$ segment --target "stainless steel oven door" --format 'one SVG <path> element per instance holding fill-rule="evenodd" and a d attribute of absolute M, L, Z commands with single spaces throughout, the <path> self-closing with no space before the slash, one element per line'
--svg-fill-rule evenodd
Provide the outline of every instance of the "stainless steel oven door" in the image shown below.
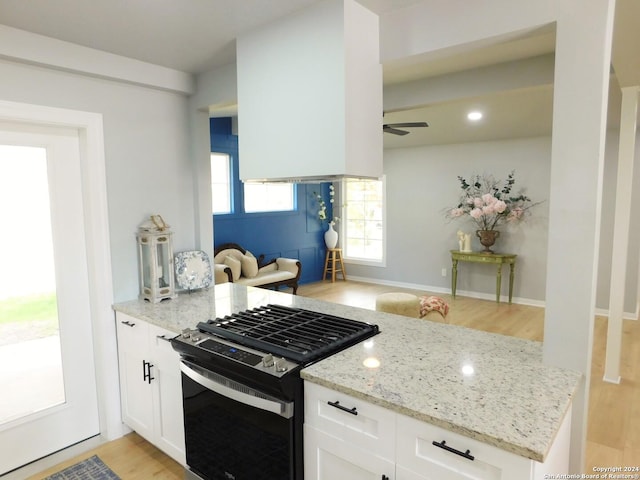
<path fill-rule="evenodd" d="M 181 363 L 187 464 L 190 470 L 204 480 L 292 480 L 296 478 L 295 463 L 294 403 L 270 396 L 183 359 Z"/>

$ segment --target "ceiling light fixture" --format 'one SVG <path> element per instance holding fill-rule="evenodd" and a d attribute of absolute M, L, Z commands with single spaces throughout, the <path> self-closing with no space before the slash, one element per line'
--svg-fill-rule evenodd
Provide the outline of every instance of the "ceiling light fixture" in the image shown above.
<path fill-rule="evenodd" d="M 477 111 L 472 111 L 468 113 L 467 118 L 471 121 L 476 121 L 480 120 L 483 116 L 483 114 L 481 112 Z"/>

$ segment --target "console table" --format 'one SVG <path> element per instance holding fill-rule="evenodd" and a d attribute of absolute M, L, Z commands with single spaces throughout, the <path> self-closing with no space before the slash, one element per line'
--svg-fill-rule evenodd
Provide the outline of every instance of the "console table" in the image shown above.
<path fill-rule="evenodd" d="M 496 302 L 500 302 L 501 281 L 502 273 L 502 265 L 507 263 L 510 267 L 509 286 L 509 303 L 512 303 L 512 292 L 513 288 L 515 264 L 517 255 L 513 254 L 505 254 L 497 253 L 489 254 L 481 252 L 463 252 L 456 250 L 451 250 L 452 266 L 452 295 L 454 299 L 456 295 L 457 275 L 457 266 L 459 261 L 466 262 L 492 264 L 497 265 L 496 294 Z"/>

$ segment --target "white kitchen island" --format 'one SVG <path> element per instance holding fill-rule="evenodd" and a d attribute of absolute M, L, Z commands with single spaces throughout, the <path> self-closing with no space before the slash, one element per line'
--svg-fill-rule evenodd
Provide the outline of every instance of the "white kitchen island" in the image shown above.
<path fill-rule="evenodd" d="M 381 334 L 303 369 L 301 375 L 306 382 L 343 396 L 343 403 L 352 400 L 388 413 L 374 414 L 372 421 L 386 417 L 393 425 L 392 438 L 384 439 L 386 447 L 393 444 L 392 459 L 384 460 L 396 464 L 397 472 L 382 474 L 389 479 L 424 479 L 437 478 L 419 474 L 420 461 L 412 467 L 410 458 L 402 459 L 403 451 L 421 448 L 403 433 L 410 431 L 419 434 L 422 426 L 435 428 L 435 434 L 445 433 L 489 447 L 531 465 L 531 478 L 541 473 L 540 469 L 534 471 L 536 465 L 541 465 L 552 456 L 567 456 L 567 451 L 558 452 L 556 437 L 567 430 L 572 396 L 581 379 L 579 373 L 548 366 L 542 364 L 542 347 L 540 343 L 433 322 L 336 304 L 267 290 L 228 283 L 156 304 L 136 300 L 115 305 L 116 311 L 177 333 L 186 328 L 193 328 L 198 322 L 269 303 L 292 306 L 377 324 Z M 511 478 L 502 475 L 490 461 L 477 476 L 451 476 L 445 478 Z M 310 426 L 334 439 L 341 435 Z M 463 457 L 435 447 L 440 452 L 469 461 Z M 484 465 L 478 453 L 473 467 Z M 310 420 L 316 413 L 307 410 L 305 419 Z M 346 419 L 342 431 L 352 431 Z M 456 448 L 452 440 L 445 444 Z M 564 472 L 545 471 L 550 475 Z M 316 386 L 311 386 L 308 390 L 316 392 Z"/>

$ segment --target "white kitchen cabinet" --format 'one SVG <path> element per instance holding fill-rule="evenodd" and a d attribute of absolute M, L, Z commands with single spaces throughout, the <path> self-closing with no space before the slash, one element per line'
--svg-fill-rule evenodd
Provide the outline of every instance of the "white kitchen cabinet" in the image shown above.
<path fill-rule="evenodd" d="M 179 366 L 179 354 L 173 350 L 168 340 L 176 334 L 117 311 L 116 316 L 121 396 L 123 422 L 136 432 L 180 463 L 185 464 L 185 449 L 182 405 L 181 378 Z"/>
<path fill-rule="evenodd" d="M 393 461 L 381 457 L 361 448 L 357 445 L 335 437 L 306 424 L 304 430 L 305 441 L 304 446 L 304 461 L 305 479 L 330 480 L 342 479 L 357 480 L 395 480 L 395 465 Z"/>
<path fill-rule="evenodd" d="M 305 387 L 305 423 L 367 451 L 391 460 L 395 459 L 395 416 L 394 412 L 342 393 L 314 384 L 306 382 Z"/>
<path fill-rule="evenodd" d="M 397 439 L 396 448 L 397 480 L 502 480 L 523 479 L 542 480 L 551 472 L 558 474 L 568 474 L 571 408 L 568 410 L 543 464 L 470 438 L 397 413 Z M 435 442 L 442 445 L 443 440 L 446 446 L 473 457 L 473 460 L 432 444 Z"/>
<path fill-rule="evenodd" d="M 395 480 L 395 416 L 393 412 L 341 393 L 307 382 L 305 386 L 305 418 L 304 437 L 305 479 L 330 480 L 341 478 L 353 480 Z"/>
<path fill-rule="evenodd" d="M 497 480 L 526 479 L 532 478 L 533 461 L 486 444 L 403 415 L 397 414 L 397 449 L 396 464 L 403 469 L 397 480 Z M 445 447 L 434 445 L 434 442 Z"/>
<path fill-rule="evenodd" d="M 389 410 L 309 382 L 305 382 L 305 480 L 326 480 L 336 478 L 362 479 L 429 480 L 542 480 L 549 472 L 568 473 L 571 410 L 569 409 L 543 464 L 482 442 Z"/>

